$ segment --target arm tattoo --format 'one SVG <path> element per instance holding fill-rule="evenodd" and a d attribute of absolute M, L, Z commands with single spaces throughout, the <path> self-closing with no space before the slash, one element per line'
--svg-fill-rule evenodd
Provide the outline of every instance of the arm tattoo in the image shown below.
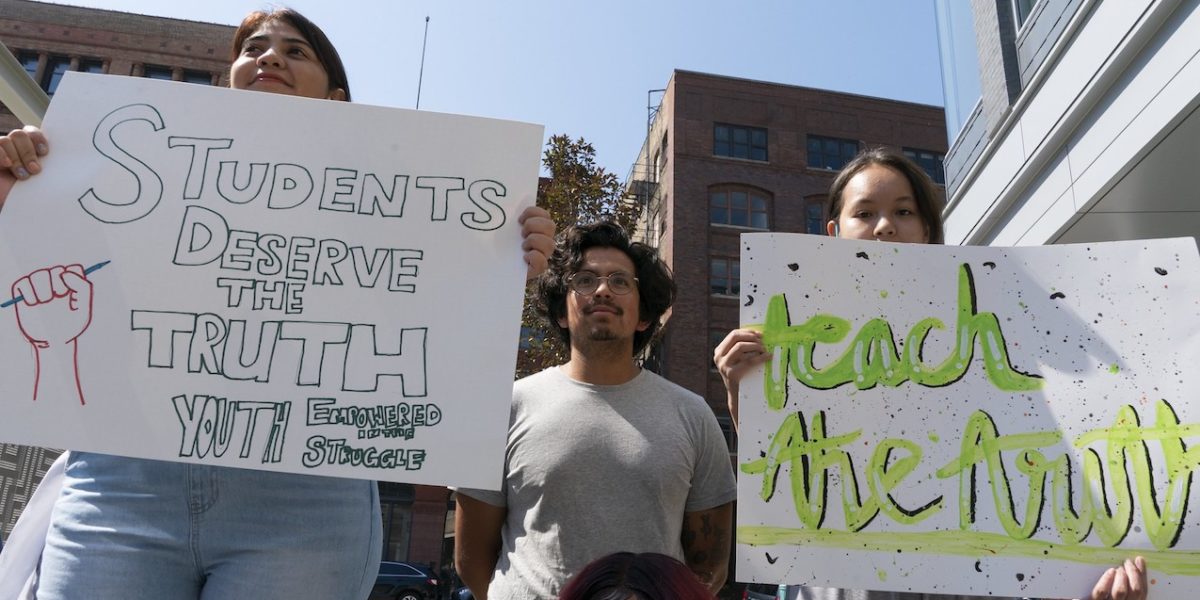
<path fill-rule="evenodd" d="M 691 519 L 685 519 L 683 532 L 681 538 L 685 559 L 691 569 L 706 583 L 712 579 L 712 575 L 716 570 L 716 565 L 712 564 L 714 560 L 726 554 L 723 550 L 729 546 L 729 531 L 714 519 L 712 514 L 704 513 L 699 516 L 699 526 Z"/>

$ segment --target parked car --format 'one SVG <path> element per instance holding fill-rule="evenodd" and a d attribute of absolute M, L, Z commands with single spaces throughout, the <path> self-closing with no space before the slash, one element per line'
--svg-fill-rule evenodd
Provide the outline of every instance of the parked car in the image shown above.
<path fill-rule="evenodd" d="M 437 596 L 438 581 L 435 575 L 426 568 L 412 563 L 384 561 L 380 566 L 380 571 L 368 600 L 435 600 Z"/>

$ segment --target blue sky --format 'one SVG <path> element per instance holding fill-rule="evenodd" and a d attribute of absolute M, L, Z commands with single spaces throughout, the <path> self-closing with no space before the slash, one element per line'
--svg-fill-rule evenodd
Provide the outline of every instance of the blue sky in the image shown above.
<path fill-rule="evenodd" d="M 740 2 L 713 0 L 606 0 L 587 2 L 576 0 L 340 0 L 293 0 L 286 4 L 303 12 L 328 33 L 346 62 L 355 102 L 412 108 L 416 100 L 424 18 L 431 17 L 420 109 L 533 122 L 545 125 L 547 135 L 561 133 L 585 137 L 596 146 L 599 163 L 624 178 L 642 143 L 645 134 L 647 91 L 664 87 L 675 68 L 890 98 L 941 106 L 942 96 L 932 0 L 744 0 Z M 159 0 L 74 0 L 63 3 L 236 25 L 247 12 L 267 5 L 233 0 L 166 2 Z"/>

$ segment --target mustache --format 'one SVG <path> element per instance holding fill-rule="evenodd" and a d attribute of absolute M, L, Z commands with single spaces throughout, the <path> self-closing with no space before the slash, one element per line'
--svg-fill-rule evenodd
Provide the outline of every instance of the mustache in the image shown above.
<path fill-rule="evenodd" d="M 612 310 L 618 315 L 623 315 L 624 311 L 613 303 L 609 301 L 596 299 L 591 302 L 585 309 L 585 314 L 591 314 L 599 307 L 604 307 Z"/>

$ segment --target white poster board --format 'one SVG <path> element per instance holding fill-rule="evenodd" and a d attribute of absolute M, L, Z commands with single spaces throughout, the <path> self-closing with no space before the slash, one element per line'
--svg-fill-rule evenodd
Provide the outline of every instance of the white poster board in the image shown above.
<path fill-rule="evenodd" d="M 0 441 L 134 456 L 271 470 L 496 489 L 500 483 L 525 276 L 518 215 L 535 201 L 541 126 L 132 78 L 70 74 L 58 89 L 43 126 L 52 146 L 42 174 L 16 186 L 0 218 L 0 305 L 38 288 L 54 290 L 44 303 L 19 302 L 0 309 Z"/>
<path fill-rule="evenodd" d="M 1139 553 L 1148 559 L 1152 598 L 1194 598 L 1200 574 L 1200 519 L 1192 474 L 1200 464 L 1200 305 L 1200 261 L 1193 238 L 1020 248 L 955 247 L 851 241 L 804 235 L 742 235 L 742 324 L 761 329 L 772 360 L 741 383 L 737 575 L 740 580 L 863 589 L 1005 596 L 1086 597 L 1105 569 Z"/>

